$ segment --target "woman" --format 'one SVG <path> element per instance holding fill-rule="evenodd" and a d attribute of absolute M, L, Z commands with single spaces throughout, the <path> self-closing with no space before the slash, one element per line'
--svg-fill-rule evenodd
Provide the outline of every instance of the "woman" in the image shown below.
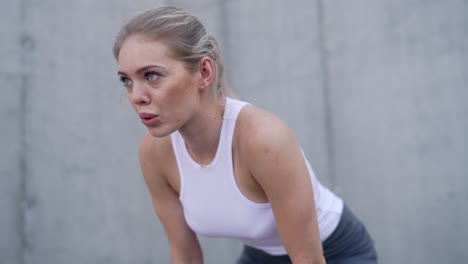
<path fill-rule="evenodd" d="M 361 223 L 352 214 L 339 198 L 319 183 L 290 130 L 284 122 L 274 115 L 246 103 L 230 98 L 230 92 L 224 81 L 222 60 L 217 42 L 210 36 L 197 18 L 179 8 L 164 7 L 142 11 L 127 21 L 118 34 L 114 46 L 114 54 L 118 63 L 120 80 L 126 88 L 129 101 L 148 130 L 140 145 L 140 159 L 142 172 L 151 195 L 154 208 L 167 234 L 173 263 L 203 263 L 202 252 L 196 234 L 209 236 L 238 238 L 246 245 L 237 263 L 344 263 L 376 263 L 376 256 L 372 241 Z"/>

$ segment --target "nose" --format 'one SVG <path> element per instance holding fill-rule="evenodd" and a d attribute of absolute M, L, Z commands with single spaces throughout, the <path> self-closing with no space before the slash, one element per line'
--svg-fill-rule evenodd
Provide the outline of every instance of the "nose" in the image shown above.
<path fill-rule="evenodd" d="M 134 104 L 139 105 L 144 105 L 150 103 L 151 99 L 147 89 L 146 88 L 143 84 L 134 83 L 132 89 L 129 91 L 129 95 L 130 99 Z"/>

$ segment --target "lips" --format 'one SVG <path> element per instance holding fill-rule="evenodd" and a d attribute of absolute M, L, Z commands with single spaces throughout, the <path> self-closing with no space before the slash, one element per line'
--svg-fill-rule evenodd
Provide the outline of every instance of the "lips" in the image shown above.
<path fill-rule="evenodd" d="M 154 126 L 159 120 L 160 119 L 159 115 L 148 113 L 139 113 L 139 116 L 141 120 L 144 125 L 150 127 L 150 126 Z"/>

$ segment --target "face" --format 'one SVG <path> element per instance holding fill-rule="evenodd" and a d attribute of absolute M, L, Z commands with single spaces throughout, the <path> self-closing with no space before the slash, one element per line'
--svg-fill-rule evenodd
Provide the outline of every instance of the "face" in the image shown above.
<path fill-rule="evenodd" d="M 187 122 L 196 110 L 199 100 L 200 75 L 196 73 L 189 73 L 182 62 L 171 57 L 168 47 L 162 42 L 149 39 L 142 36 L 134 35 L 125 40 L 120 50 L 118 59 L 119 77 L 127 92 L 128 99 L 134 109 L 138 114 L 143 124 L 147 127 L 150 134 L 156 137 L 162 137 L 168 135 L 182 126 Z"/>

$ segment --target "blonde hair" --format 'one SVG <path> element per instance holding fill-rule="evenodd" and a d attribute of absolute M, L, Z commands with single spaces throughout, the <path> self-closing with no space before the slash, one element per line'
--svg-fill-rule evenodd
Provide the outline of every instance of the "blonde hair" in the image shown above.
<path fill-rule="evenodd" d="M 193 73 L 200 68 L 200 60 L 207 55 L 213 62 L 215 69 L 215 77 L 211 87 L 211 91 L 215 97 L 233 96 L 233 93 L 226 83 L 224 75 L 224 64 L 221 55 L 220 47 L 214 37 L 207 33 L 205 28 L 199 19 L 186 11 L 173 7 L 159 7 L 141 11 L 128 19 L 122 26 L 116 37 L 114 44 L 113 51 L 115 59 L 118 60 L 119 53 L 122 46 L 126 39 L 132 35 L 139 34 L 155 40 L 162 40 L 167 44 L 172 53 L 175 58 L 183 62 L 187 70 Z"/>

